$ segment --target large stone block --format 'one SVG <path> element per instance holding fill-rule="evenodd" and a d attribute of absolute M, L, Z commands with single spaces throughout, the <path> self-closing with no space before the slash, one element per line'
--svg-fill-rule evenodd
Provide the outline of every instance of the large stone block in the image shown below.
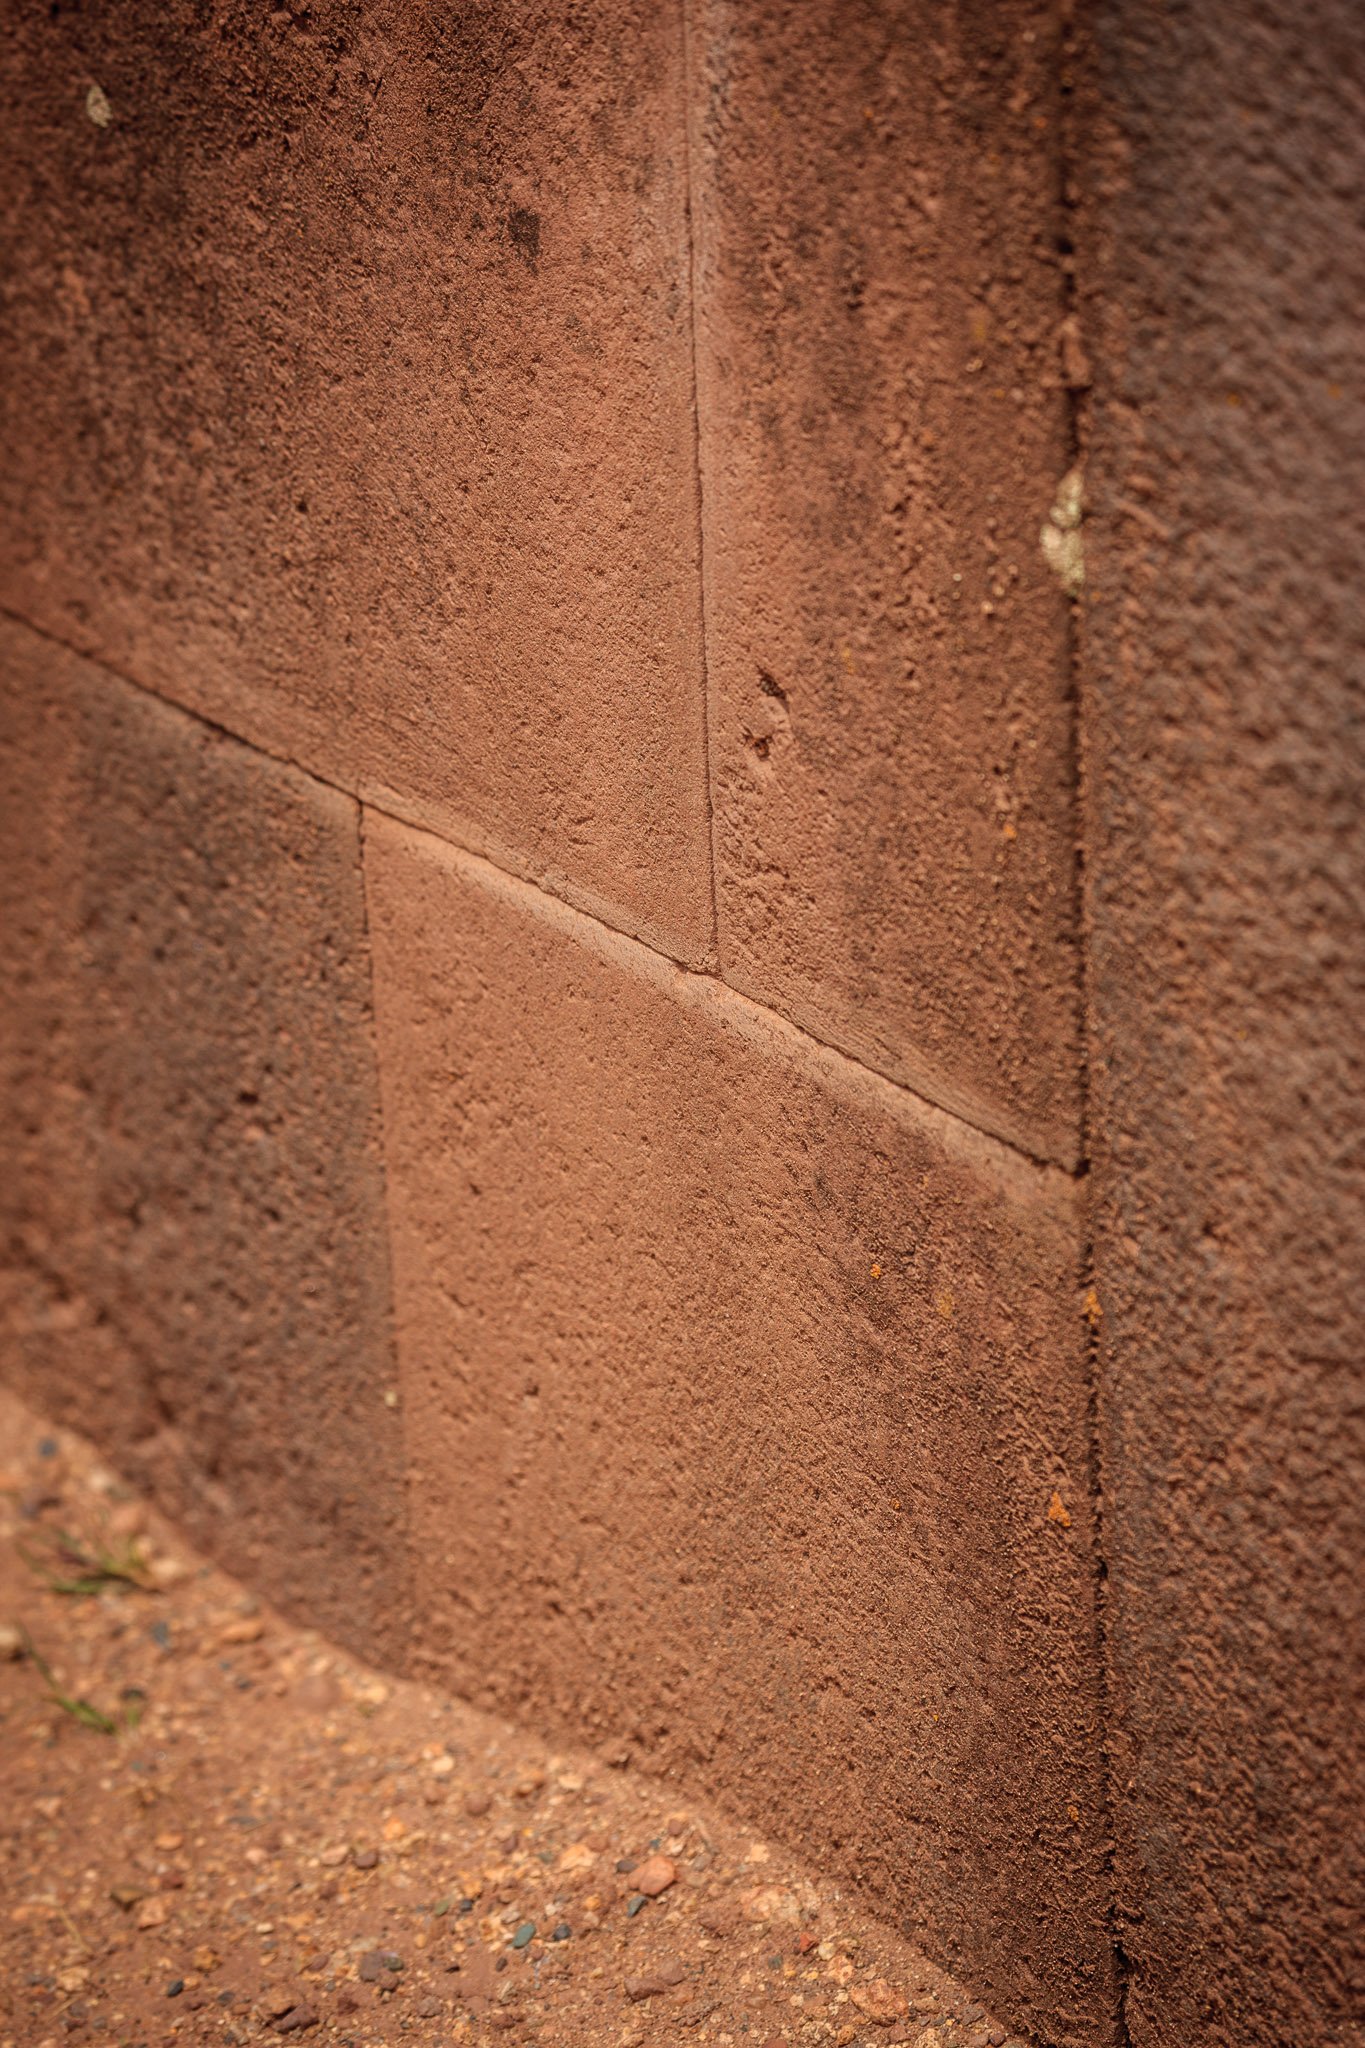
<path fill-rule="evenodd" d="M 0 204 L 8 246 L 0 515 L 7 606 L 264 747 L 474 846 L 692 961 L 710 952 L 711 930 L 680 22 L 670 11 L 607 0 L 590 8 L 362 9 L 334 0 L 290 10 L 136 4 L 23 11 L 10 23 L 0 60 L 9 114 L 0 143 Z"/>
<path fill-rule="evenodd" d="M 707 632 L 720 951 L 725 978 L 937 1102 L 1041 1157 L 1072 1164 L 1079 1148 L 1073 782 L 1067 604 L 1039 554 L 1039 531 L 1073 455 L 1063 374 L 1084 375 L 1065 335 L 1057 11 L 1040 0 L 990 7 L 691 0 L 698 250 L 697 308 Z"/>
<path fill-rule="evenodd" d="M 1365 2006 L 1365 1831 L 1365 1413 L 1360 1368 L 1365 1252 L 1365 1161 L 1360 1140 L 1365 968 L 1365 751 L 1360 701 L 1365 533 L 1359 336 L 1365 303 L 1365 105 L 1360 94 L 1361 13 L 1343 0 L 1162 11 L 1118 0 L 1098 10 L 1101 97 L 1086 130 L 1086 340 L 1097 374 L 1088 450 L 1086 697 L 1095 1215 L 1113 1648 L 1121 1939 L 1129 1961 L 1128 2030 L 1139 2048 L 1357 2042 Z"/>
<path fill-rule="evenodd" d="M 474 859 L 398 824 L 368 817 L 366 844 L 421 1653 L 462 1693 L 573 1730 L 628 1737 L 647 1770 L 694 1777 L 868 1888 L 1053 2041 L 1104 2041 L 1111 2014 L 1085 1377 L 1073 1184 L 911 1097 L 746 1001 Z"/>
<path fill-rule="evenodd" d="M 401 1656 L 404 1589 L 399 1427 L 383 1399 L 394 1367 L 357 806 L 349 799 L 238 744 L 19 627 L 0 631 L 0 725 L 6 973 L 0 1021 L 4 1118 L 2 1371 L 28 1400 L 83 1429 L 154 1490 L 192 1535 L 292 1610 L 373 1653 Z"/>

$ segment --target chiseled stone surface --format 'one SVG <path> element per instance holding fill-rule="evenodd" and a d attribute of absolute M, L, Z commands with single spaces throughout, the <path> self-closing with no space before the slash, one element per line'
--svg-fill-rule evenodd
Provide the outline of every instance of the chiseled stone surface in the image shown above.
<path fill-rule="evenodd" d="M 404 1609 L 400 1426 L 383 1399 L 392 1388 L 392 1330 L 357 808 L 353 801 L 259 755 L 29 632 L 0 628 L 0 874 L 7 939 L 6 997 L 0 1017 L 5 1153 L 0 1369 L 19 1391 L 88 1431 L 202 1542 L 290 1608 L 343 1639 L 402 1657 Z"/>
<path fill-rule="evenodd" d="M 428 836 L 371 815 L 365 840 L 411 1494 L 417 1653 L 482 1703 L 633 1744 L 646 1768 L 703 1781 L 903 1915 L 929 1947 L 1054 2041 L 1111 2038 L 1084 1357 L 1073 1188 L 721 988 Z"/>
<path fill-rule="evenodd" d="M 1096 1216 L 1111 1612 L 1120 1937 L 1129 1961 L 1128 2026 L 1139 2048 L 1194 2041 L 1251 2048 L 1358 2041 L 1365 2004 L 1365 1756 L 1365 1409 L 1360 1384 L 1365 1175 L 1360 1139 L 1365 988 L 1365 751 L 1360 711 L 1365 530 L 1359 336 L 1365 303 L 1365 126 L 1359 9 L 1341 0 L 1162 11 L 1119 1 L 1100 10 L 1100 100 L 1087 132 L 1086 336 L 1097 378 L 1088 449 L 1086 702 Z"/>
<path fill-rule="evenodd" d="M 680 15 L 627 0 L 596 0 L 592 8 L 360 8 L 330 0 L 293 10 L 136 0 L 113 9 L 26 9 L 10 23 L 0 62 L 9 114 L 0 143 L 0 217 L 13 256 L 5 295 L 0 593 L 10 608 L 273 752 L 483 850 L 692 962 L 711 948 Z"/>
<path fill-rule="evenodd" d="M 726 979 L 926 1096 L 1042 1158 L 1072 1165 L 1080 1149 L 1074 781 L 1067 603 L 1039 550 L 1039 532 L 1072 457 L 1065 377 L 1085 374 L 1064 340 L 1057 10 L 1039 0 L 966 10 L 947 4 L 690 0 L 697 260 L 698 373 L 720 958 Z"/>

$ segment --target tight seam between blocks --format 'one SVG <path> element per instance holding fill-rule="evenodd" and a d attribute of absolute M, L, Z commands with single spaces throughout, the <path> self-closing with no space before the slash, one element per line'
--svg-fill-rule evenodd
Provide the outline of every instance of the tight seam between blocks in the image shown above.
<path fill-rule="evenodd" d="M 382 1065 L 379 1044 L 378 997 L 371 940 L 366 852 L 366 805 L 356 800 L 356 857 L 364 967 L 369 998 L 369 1027 L 374 1079 L 376 1162 L 380 1180 L 388 1354 L 394 1377 L 401 1389 L 403 1378 L 402 1358 L 398 1332 L 398 1310 L 395 1272 L 393 1208 L 389 1187 L 390 1148 L 387 1139 Z M 404 1567 L 401 1595 L 408 1608 L 409 1621 L 416 1616 L 417 1590 L 415 1559 L 409 1539 L 407 1490 L 401 1488 L 397 1510 L 402 1537 L 400 1552 Z M 404 1438 L 404 1470 L 411 1469 L 413 1461 L 408 1454 L 408 1402 L 400 1397 L 400 1423 Z"/>
<path fill-rule="evenodd" d="M 1129 2020 L 1130 1962 L 1123 1945 L 1115 1854 L 1117 1803 L 1113 1767 L 1112 1619 L 1103 1469 L 1101 1398 L 1100 1298 L 1096 1271 L 1092 1156 L 1095 1139 L 1092 1062 L 1090 893 L 1086 859 L 1086 827 L 1090 813 L 1086 755 L 1084 587 L 1067 602 L 1067 654 L 1071 725 L 1071 769 L 1075 848 L 1073 879 L 1076 931 L 1079 1094 L 1079 1264 L 1082 1293 L 1090 1312 L 1085 1343 L 1087 1481 L 1094 1534 L 1094 1663 L 1098 1690 L 1097 1717 L 1100 1740 L 1100 1787 L 1107 1930 L 1114 1973 L 1114 2025 L 1118 2048 L 1132 2048 Z M 1056 59 L 1059 87 L 1056 214 L 1058 244 L 1067 241 L 1072 262 L 1061 270 L 1063 318 L 1078 319 L 1081 301 L 1075 264 L 1077 252 L 1070 188 L 1080 186 L 1081 164 L 1074 93 L 1067 83 L 1068 60 L 1081 54 L 1078 47 L 1091 24 L 1078 20 L 1075 0 L 1064 0 L 1058 15 Z M 1084 388 L 1066 389 L 1068 466 L 1083 466 L 1088 426 Z"/>
<path fill-rule="evenodd" d="M 698 363 L 697 219 L 692 147 L 693 75 L 690 0 L 680 0 L 683 85 L 682 130 L 685 171 L 685 215 L 688 267 L 688 296 L 692 400 L 694 489 L 701 685 L 702 752 L 706 800 L 713 957 L 718 977 L 721 973 L 714 792 L 712 783 L 709 639 L 706 598 L 705 528 L 701 439 L 701 406 Z"/>
<path fill-rule="evenodd" d="M 694 966 L 623 925 L 616 924 L 534 878 L 499 863 L 486 849 L 470 846 L 436 824 L 407 817 L 288 754 L 234 730 L 192 704 L 186 704 L 143 681 L 96 651 L 80 645 L 0 604 L 0 617 L 112 676 L 131 688 L 190 717 L 205 729 L 309 778 L 317 784 L 408 830 L 422 832 L 471 859 L 482 861 L 499 875 L 554 904 L 567 908 L 598 928 L 637 945 L 661 962 L 714 984 L 789 1029 L 810 1044 L 835 1055 L 872 1080 L 937 1113 L 1039 1172 L 1058 1174 L 1075 1184 L 1080 1172 L 1053 1156 L 1030 1148 L 859 1057 L 836 1039 L 825 1037 L 775 1007 L 746 994 L 713 970 Z"/>

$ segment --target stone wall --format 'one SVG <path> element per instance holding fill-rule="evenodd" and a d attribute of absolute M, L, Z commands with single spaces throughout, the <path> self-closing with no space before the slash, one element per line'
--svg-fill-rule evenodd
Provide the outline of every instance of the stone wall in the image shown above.
<path fill-rule="evenodd" d="M 873 0 L 252 8 L 129 4 L 27 14 L 5 43 L 6 466 L 0 480 L 6 978 L 3 1371 L 30 1399 L 89 1430 L 222 1558 L 348 1643 L 719 1795 L 848 1877 L 1045 2042 L 1348 2041 L 1360 1910 L 1359 1402 L 1361 871 L 1359 392 L 1361 33 L 1345 5 L 885 4 Z M 1057 580 L 1039 531 L 1079 470 L 1085 579 Z"/>

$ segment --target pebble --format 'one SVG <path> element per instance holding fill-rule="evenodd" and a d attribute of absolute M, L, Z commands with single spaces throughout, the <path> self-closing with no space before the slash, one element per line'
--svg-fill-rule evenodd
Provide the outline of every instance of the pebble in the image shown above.
<path fill-rule="evenodd" d="M 514 1949 L 520 1950 L 525 1948 L 534 1937 L 536 1930 L 535 1924 L 528 1921 L 520 1924 L 512 1937 L 512 1945 Z"/>
<path fill-rule="evenodd" d="M 168 1983 L 165 1994 L 167 1998 L 174 1998 L 181 1995 L 185 1987 L 182 1979 L 173 1979 Z"/>
<path fill-rule="evenodd" d="M 990 2030 L 986 2037 L 988 2048 L 1004 2048 L 1007 2038 L 1004 2028 L 995 2027 Z"/>
<path fill-rule="evenodd" d="M 0 1624 L 0 1662 L 19 1660 L 25 1652 L 23 1635 L 20 1629 L 11 1624 Z"/>
<path fill-rule="evenodd" d="M 794 1925 L 800 1920 L 800 1908 L 795 1895 L 784 1887 L 770 1884 L 754 1888 L 742 1894 L 739 1903 L 745 1919 L 755 1924 L 763 1924 L 771 1921 Z"/>
<path fill-rule="evenodd" d="M 653 1975 L 627 1976 L 624 1980 L 624 1991 L 627 1998 L 638 2001 L 649 1997 L 662 1994 L 671 1988 L 665 1981 Z"/>
<path fill-rule="evenodd" d="M 397 1976 L 402 1967 L 402 1960 L 393 1952 L 375 1949 L 362 1956 L 358 1968 L 358 1975 L 361 1981 L 391 1986 L 397 1980 Z"/>
<path fill-rule="evenodd" d="M 465 1795 L 464 1804 L 465 1812 L 471 1818 L 480 1818 L 488 1813 L 491 1802 L 489 1795 L 481 1793 L 470 1793 Z"/>
<path fill-rule="evenodd" d="M 289 1695 L 290 1702 L 301 1710 L 312 1713 L 325 1713 L 341 1705 L 342 1697 L 339 1687 L 329 1673 L 309 1673 L 296 1683 Z"/>
<path fill-rule="evenodd" d="M 624 1981 L 625 1994 L 630 1999 L 637 2000 L 666 1993 L 686 1980 L 687 1974 L 686 1968 L 680 1962 L 663 1963 L 652 1973 L 627 1976 Z"/>
<path fill-rule="evenodd" d="M 275 2031 L 281 2034 L 308 2029 L 318 2025 L 318 2016 L 314 2010 L 305 2004 L 299 2004 L 290 2009 L 275 2022 Z"/>
<path fill-rule="evenodd" d="M 264 1625 L 259 1615 L 240 1619 L 230 1623 L 219 1631 L 218 1640 L 222 1646 L 245 1645 L 257 1642 L 263 1634 Z"/>
<path fill-rule="evenodd" d="M 849 1993 L 850 2001 L 875 2024 L 886 2025 L 905 2017 L 909 2010 L 908 2000 L 884 1980 L 879 1979 L 867 1984 L 854 1986 Z"/>
<path fill-rule="evenodd" d="M 369 1870 L 375 1868 L 380 1860 L 379 1851 L 373 1847 L 357 1847 L 352 1850 L 351 1861 L 356 1868 L 363 1870 Z"/>
<path fill-rule="evenodd" d="M 677 1881 L 677 1867 L 670 1858 L 661 1854 L 655 1854 L 633 1868 L 636 1891 L 648 1898 L 658 1897 Z"/>
<path fill-rule="evenodd" d="M 636 1893 L 627 1900 L 626 1910 L 628 1917 L 633 1918 L 640 1912 L 648 1901 L 644 1895 Z"/>
<path fill-rule="evenodd" d="M 554 1927 L 551 1938 L 557 1942 L 571 1938 L 572 1930 L 567 1922 L 560 1922 Z"/>
<path fill-rule="evenodd" d="M 178 1558 L 158 1554 L 149 1560 L 147 1569 L 152 1581 L 159 1590 L 168 1591 L 190 1577 L 190 1567 Z"/>

